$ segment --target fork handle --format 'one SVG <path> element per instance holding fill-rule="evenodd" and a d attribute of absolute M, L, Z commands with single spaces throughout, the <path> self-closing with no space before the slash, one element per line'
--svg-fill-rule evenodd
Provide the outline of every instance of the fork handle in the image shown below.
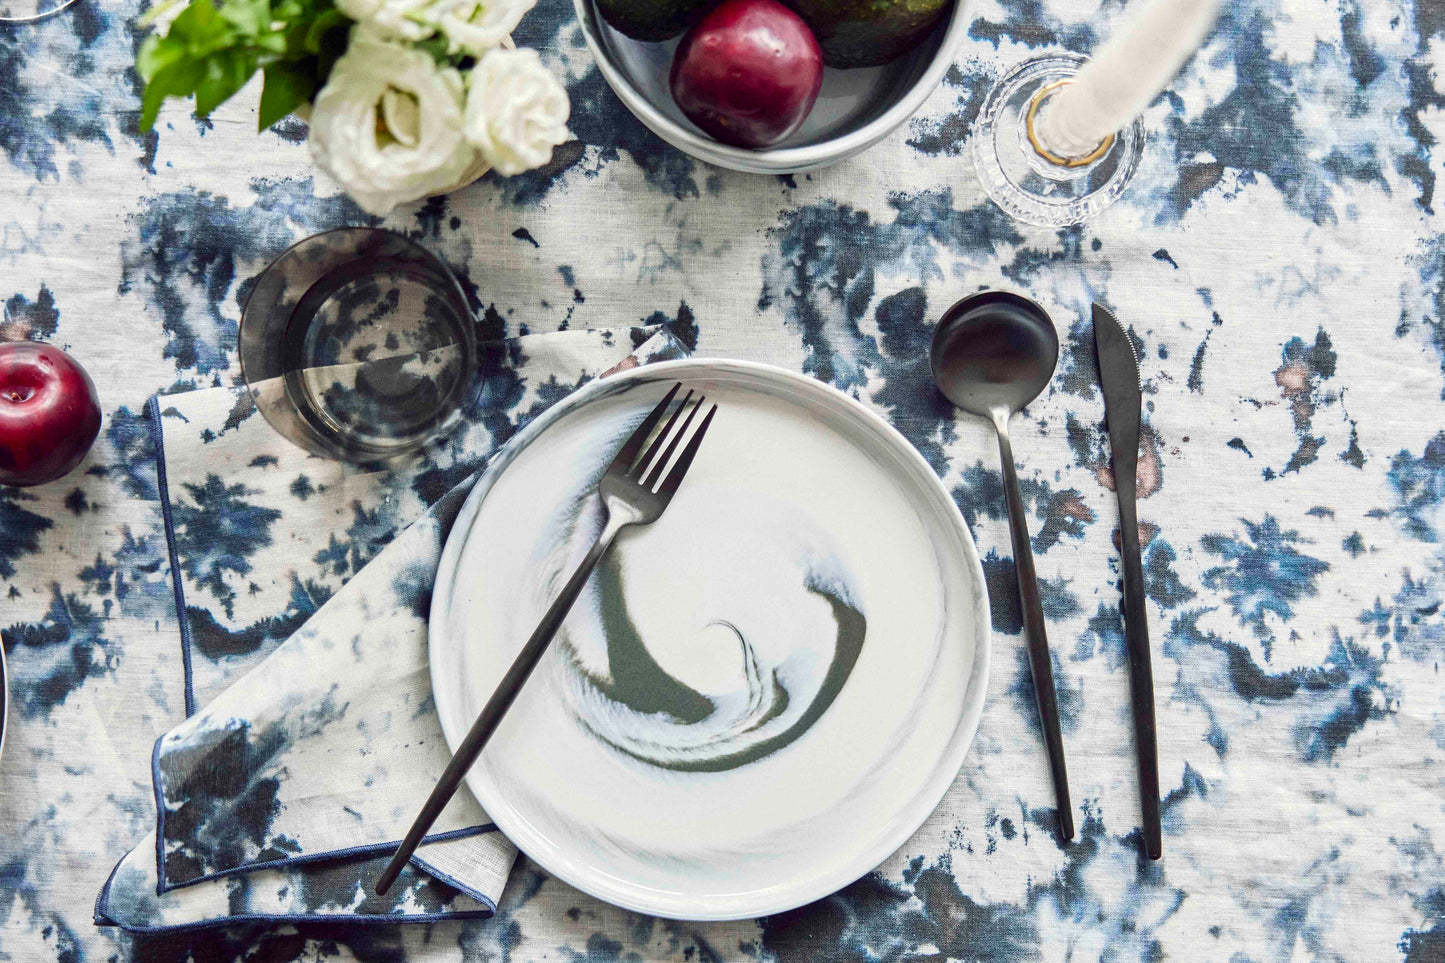
<path fill-rule="evenodd" d="M 609 511 L 608 519 L 597 540 L 547 611 L 459 745 L 392 859 L 377 880 L 375 891 L 382 896 L 389 890 L 486 745 L 543 655 L 598 563 L 622 528 L 634 519 L 620 511 Z"/>

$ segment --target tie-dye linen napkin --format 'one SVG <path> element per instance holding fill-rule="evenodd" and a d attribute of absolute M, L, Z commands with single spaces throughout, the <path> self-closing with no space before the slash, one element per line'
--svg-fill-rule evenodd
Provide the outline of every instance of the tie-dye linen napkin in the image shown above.
<path fill-rule="evenodd" d="M 187 720 L 157 741 L 152 757 L 158 828 L 119 862 L 97 900 L 96 921 L 141 932 L 238 922 L 337 919 L 390 923 L 490 915 L 516 853 L 467 791 L 454 798 L 387 897 L 375 896 L 370 885 L 450 756 L 431 700 L 425 622 L 434 574 L 449 527 L 483 461 L 527 421 L 580 385 L 610 370 L 682 356 L 686 349 L 664 329 L 636 328 L 527 336 L 490 346 L 484 353 L 482 389 L 463 426 L 440 446 L 396 470 L 368 471 L 309 456 L 282 439 L 257 415 L 244 388 L 213 388 L 155 399 L 152 414 L 186 673 Z"/>

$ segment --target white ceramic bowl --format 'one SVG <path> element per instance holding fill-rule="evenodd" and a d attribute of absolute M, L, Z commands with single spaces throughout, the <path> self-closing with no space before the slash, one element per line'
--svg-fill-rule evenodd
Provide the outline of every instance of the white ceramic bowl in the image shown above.
<path fill-rule="evenodd" d="M 939 84 L 968 28 L 967 0 L 957 0 L 947 20 L 913 51 L 883 66 L 842 70 L 827 67 L 818 101 L 800 130 L 776 147 L 758 150 L 724 145 L 707 135 L 685 118 L 671 97 L 668 78 L 678 39 L 660 43 L 635 41 L 605 24 L 593 0 L 573 0 L 586 42 L 602 73 L 617 96 L 648 128 L 672 145 L 701 160 L 733 170 L 771 174 L 797 173 L 833 165 L 876 144 L 912 116 Z"/>

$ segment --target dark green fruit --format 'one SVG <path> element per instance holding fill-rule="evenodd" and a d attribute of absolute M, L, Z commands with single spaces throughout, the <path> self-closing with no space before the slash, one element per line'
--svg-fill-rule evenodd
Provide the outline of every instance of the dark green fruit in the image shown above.
<path fill-rule="evenodd" d="M 814 32 L 822 49 L 824 64 L 837 68 L 874 66 L 886 63 L 908 52 L 926 39 L 929 34 L 951 11 L 955 0 L 782 0 L 799 14 Z"/>
<path fill-rule="evenodd" d="M 710 0 L 597 0 L 597 8 L 607 24 L 630 38 L 641 41 L 661 41 L 670 39 L 684 32 L 710 4 Z"/>

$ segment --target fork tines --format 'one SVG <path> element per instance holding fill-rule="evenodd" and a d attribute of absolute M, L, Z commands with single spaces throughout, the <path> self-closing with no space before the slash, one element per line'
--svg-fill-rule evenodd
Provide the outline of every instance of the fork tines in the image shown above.
<path fill-rule="evenodd" d="M 713 405 L 678 456 L 670 472 L 663 478 L 664 472 L 706 398 L 701 395 L 693 402 L 694 391 L 690 388 L 677 405 L 666 423 L 639 458 L 638 453 L 674 400 L 683 383 L 677 382 L 626 441 L 608 471 L 620 473 L 636 484 L 665 498 L 670 496 L 677 488 L 688 469 L 718 406 Z M 681 426 L 677 428 L 678 418 L 683 418 Z"/>

